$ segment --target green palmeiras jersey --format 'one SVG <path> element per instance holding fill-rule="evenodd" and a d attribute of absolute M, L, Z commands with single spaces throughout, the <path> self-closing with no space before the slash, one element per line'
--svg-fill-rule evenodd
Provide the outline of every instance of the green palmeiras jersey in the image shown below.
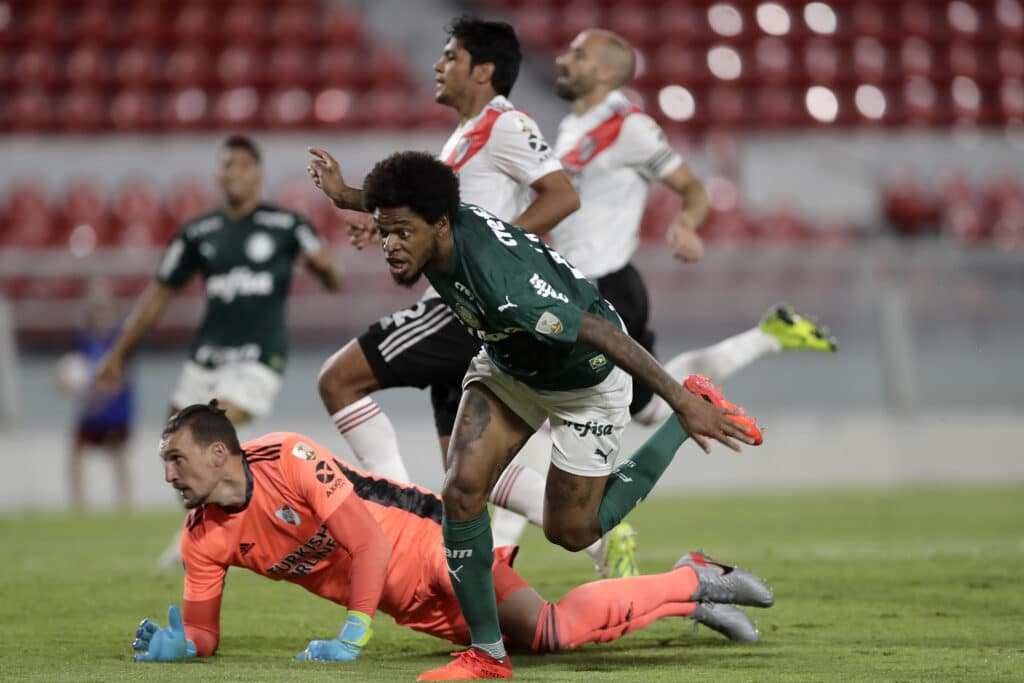
<path fill-rule="evenodd" d="M 297 253 L 314 254 L 322 247 L 316 231 L 303 216 L 268 203 L 262 203 L 252 213 L 234 222 L 220 209 L 195 217 L 181 227 L 165 251 L 157 275 L 159 283 L 176 288 L 183 286 L 197 270 L 204 279 L 207 304 L 204 318 L 190 348 L 191 358 L 200 365 L 213 368 L 228 362 L 258 361 L 279 372 L 283 371 L 287 356 L 285 320 L 286 301 Z"/>
<path fill-rule="evenodd" d="M 592 283 L 535 235 L 504 222 L 477 206 L 462 204 L 452 227 L 454 246 L 447 272 L 425 273 L 443 300 L 470 332 L 482 341 L 486 352 L 498 368 L 534 388 L 546 390 L 567 390 L 593 386 L 604 380 L 614 367 L 610 359 L 592 346 L 576 343 L 584 312 L 589 312 L 622 327 L 618 315 Z"/>

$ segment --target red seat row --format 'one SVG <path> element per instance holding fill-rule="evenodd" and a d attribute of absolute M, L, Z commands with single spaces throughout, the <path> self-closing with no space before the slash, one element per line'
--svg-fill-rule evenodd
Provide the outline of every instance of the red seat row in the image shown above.
<path fill-rule="evenodd" d="M 452 124 L 451 112 L 433 101 L 432 97 L 395 89 L 381 89 L 361 92 L 332 87 L 313 90 L 297 87 L 265 92 L 244 86 L 215 92 L 193 87 L 165 93 L 144 89 L 122 90 L 111 98 L 96 90 L 76 88 L 56 96 L 42 90 L 32 89 L 18 92 L 0 112 L 0 130 L 85 132 L 105 130 L 128 132 L 161 130 L 234 129 L 241 127 L 280 129 L 327 127 L 334 129 L 448 127 Z"/>

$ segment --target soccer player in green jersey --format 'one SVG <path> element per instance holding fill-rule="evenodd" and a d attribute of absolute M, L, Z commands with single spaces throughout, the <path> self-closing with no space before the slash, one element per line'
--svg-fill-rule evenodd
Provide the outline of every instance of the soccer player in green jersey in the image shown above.
<path fill-rule="evenodd" d="M 219 148 L 217 181 L 223 194 L 223 206 L 185 222 L 166 249 L 154 281 L 142 293 L 114 345 L 101 364 L 96 377 L 102 382 L 118 383 L 126 357 L 144 334 L 157 322 L 178 290 L 198 271 L 205 279 L 206 313 L 191 343 L 190 353 L 171 401 L 171 413 L 191 404 L 217 398 L 235 425 L 268 414 L 279 388 L 287 357 L 285 308 L 294 266 L 297 256 L 329 290 L 337 289 L 339 280 L 330 255 L 306 217 L 261 200 L 262 173 L 260 152 L 254 142 L 243 136 L 231 136 Z"/>
<path fill-rule="evenodd" d="M 706 402 L 684 390 L 622 327 L 620 317 L 586 278 L 536 236 L 500 220 L 478 206 L 459 204 L 459 181 L 449 167 L 425 153 L 402 152 L 379 162 L 367 177 L 363 190 L 365 208 L 373 213 L 390 273 L 399 284 L 414 282 L 423 274 L 468 330 L 483 342 L 483 351 L 472 361 L 463 383 L 464 391 L 450 442 L 447 473 L 443 489 L 445 553 L 458 600 L 471 632 L 472 647 L 447 666 L 424 673 L 421 680 L 512 676 L 499 629 L 491 567 L 493 546 L 486 504 L 491 487 L 520 448 L 546 419 L 551 423 L 553 447 L 545 494 L 544 531 L 550 540 L 572 551 L 583 549 L 621 521 L 650 491 L 688 435 L 707 451 L 713 438 L 738 451 L 737 441 L 756 443 L 745 427 L 727 416 L 738 413 Z M 628 422 L 632 392 L 630 374 L 647 383 L 676 413 L 633 455 L 615 467 L 623 429 Z"/>

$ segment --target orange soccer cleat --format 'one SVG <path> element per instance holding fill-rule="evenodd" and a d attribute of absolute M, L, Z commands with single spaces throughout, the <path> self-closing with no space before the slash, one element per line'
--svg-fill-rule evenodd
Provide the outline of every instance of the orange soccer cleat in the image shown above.
<path fill-rule="evenodd" d="M 418 677 L 416 681 L 440 681 L 463 680 L 496 679 L 511 679 L 513 676 L 509 657 L 506 655 L 503 661 L 498 661 L 477 648 L 471 647 L 461 652 L 453 653 L 454 660 L 443 666 L 424 672 Z"/>
<path fill-rule="evenodd" d="M 728 418 L 746 428 L 747 433 L 753 440 L 753 445 L 760 445 L 763 441 L 763 435 L 761 430 L 758 426 L 755 418 L 748 416 L 743 408 L 736 406 L 723 396 L 720 388 L 713 385 L 710 379 L 703 375 L 696 374 L 688 376 L 682 385 L 685 389 L 714 405 L 729 410 L 737 411 L 741 414 L 728 416 Z"/>

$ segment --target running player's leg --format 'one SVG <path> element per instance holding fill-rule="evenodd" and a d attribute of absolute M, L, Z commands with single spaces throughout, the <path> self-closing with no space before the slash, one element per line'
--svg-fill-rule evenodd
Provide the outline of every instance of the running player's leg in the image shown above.
<path fill-rule="evenodd" d="M 400 455 L 396 433 L 392 422 L 369 395 L 382 388 L 363 350 L 360 338 L 349 342 L 325 361 L 318 378 L 318 389 L 322 402 L 339 432 L 351 449 L 360 468 L 402 482 L 409 482 L 410 478 Z"/>
<path fill-rule="evenodd" d="M 494 583 L 492 575 L 493 549 L 489 518 L 486 507 L 489 494 L 501 473 L 543 419 L 543 413 L 535 408 L 525 416 L 518 415 L 490 387 L 500 373 L 485 355 L 480 355 L 471 363 L 449 450 L 448 468 L 442 494 L 445 515 L 442 527 L 448 569 L 459 605 L 470 631 L 472 646 L 497 660 L 503 660 L 505 656 L 498 619 Z"/>

